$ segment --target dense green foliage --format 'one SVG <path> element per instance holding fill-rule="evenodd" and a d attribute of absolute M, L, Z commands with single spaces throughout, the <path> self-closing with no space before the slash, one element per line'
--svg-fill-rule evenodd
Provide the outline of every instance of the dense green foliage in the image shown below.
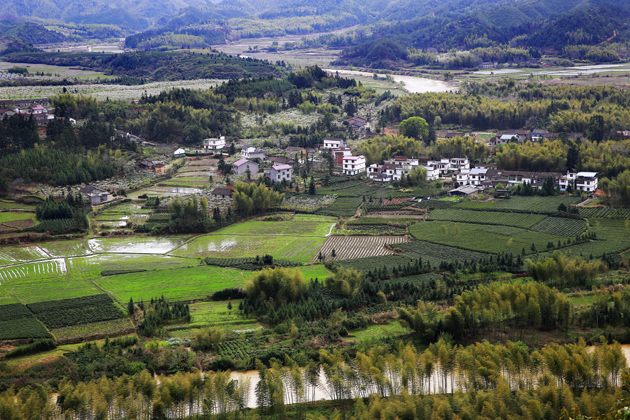
<path fill-rule="evenodd" d="M 36 353 L 43 352 L 55 349 L 56 345 L 54 341 L 50 339 L 44 340 L 37 340 L 30 344 L 21 345 L 14 349 L 6 353 L 4 357 L 8 359 Z"/>
<path fill-rule="evenodd" d="M 190 322 L 190 310 L 188 305 L 181 302 L 170 303 L 163 297 L 155 299 L 152 298 L 149 304 L 139 303 L 143 312 L 144 320 L 139 324 L 138 328 L 139 334 L 149 337 L 160 333 L 163 325 L 172 322 Z"/>
<path fill-rule="evenodd" d="M 270 75 L 280 75 L 280 70 L 274 65 L 265 61 L 249 58 L 240 58 L 220 53 L 168 52 L 147 52 L 115 54 L 38 52 L 39 53 L 16 53 L 5 56 L 6 60 L 17 63 L 50 64 L 66 66 L 80 66 L 118 76 L 127 76 L 158 80 L 214 79 L 227 79 L 249 77 L 264 77 Z"/>

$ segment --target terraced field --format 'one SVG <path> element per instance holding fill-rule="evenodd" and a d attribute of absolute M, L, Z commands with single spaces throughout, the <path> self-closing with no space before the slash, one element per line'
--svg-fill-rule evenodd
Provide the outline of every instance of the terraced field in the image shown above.
<path fill-rule="evenodd" d="M 67 276 L 67 269 L 65 260 L 61 258 L 44 261 L 17 265 L 0 268 L 0 284 L 4 284 L 14 282 L 36 281 L 38 280 L 56 278 L 62 278 Z"/>

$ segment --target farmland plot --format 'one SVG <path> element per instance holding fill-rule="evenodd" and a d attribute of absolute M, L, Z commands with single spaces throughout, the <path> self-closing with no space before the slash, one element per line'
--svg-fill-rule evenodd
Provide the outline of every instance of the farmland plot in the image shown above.
<path fill-rule="evenodd" d="M 102 293 L 102 291 L 98 289 L 90 282 L 86 280 L 68 280 L 64 277 L 50 279 L 43 279 L 27 282 L 12 282 L 2 286 L 10 296 L 14 297 L 15 301 L 27 304 L 32 303 L 76 297 L 92 295 Z"/>
<path fill-rule="evenodd" d="M 172 255 L 194 257 L 223 257 L 227 258 L 242 257 L 254 257 L 258 255 L 274 254 L 279 250 L 292 244 L 301 239 L 293 236 L 256 236 L 234 235 L 209 235 L 196 238 L 190 242 L 185 244 L 172 253 Z"/>
<path fill-rule="evenodd" d="M 216 232 L 219 235 L 251 235 L 274 236 L 278 235 L 301 236 L 327 236 L 335 224 L 335 220 L 331 218 L 327 218 L 321 216 L 312 220 L 307 219 L 303 219 L 296 217 L 295 220 L 285 221 L 250 221 L 233 224 Z"/>
<path fill-rule="evenodd" d="M 326 256 L 326 260 L 338 260 L 362 258 L 372 257 L 393 254 L 393 252 L 385 248 L 385 244 L 400 244 L 408 241 L 406 237 L 388 236 L 358 236 L 354 237 L 350 236 L 334 236 L 328 238 L 320 250 L 321 254 Z M 318 262 L 318 253 L 312 257 L 311 262 Z M 334 259 L 331 254 L 334 248 L 336 256 Z"/>
<path fill-rule="evenodd" d="M 478 260 L 487 256 L 486 254 L 472 251 L 464 250 L 458 248 L 431 243 L 422 241 L 412 241 L 398 245 L 396 246 L 407 254 L 416 254 L 411 257 L 414 258 L 422 258 L 423 262 L 429 262 L 433 265 L 438 265 L 443 261 L 452 261 L 456 260 L 460 261 L 465 260 Z"/>
<path fill-rule="evenodd" d="M 322 246 L 326 239 L 324 238 L 311 237 L 309 238 L 298 238 L 273 253 L 274 258 L 303 262 L 309 262 L 316 253 Z"/>
<path fill-rule="evenodd" d="M 65 277 L 67 273 L 67 268 L 65 260 L 61 258 L 38 262 L 5 267 L 0 269 L 0 284 L 4 284 L 12 282 L 21 282 L 62 277 Z"/>
<path fill-rule="evenodd" d="M 413 258 L 414 254 L 393 254 L 391 255 L 386 255 L 368 258 L 362 258 L 343 260 L 337 262 L 336 264 L 345 268 L 353 268 L 364 273 L 385 267 L 390 270 L 394 267 L 405 266 L 416 262 Z"/>
<path fill-rule="evenodd" d="M 131 333 L 135 331 L 134 327 L 130 319 L 125 317 L 118 319 L 93 323 L 72 326 L 53 329 L 50 331 L 57 340 L 68 340 L 93 336 L 114 336 L 126 333 Z"/>
<path fill-rule="evenodd" d="M 63 241 L 46 243 L 39 245 L 45 252 L 54 257 L 65 257 L 82 256 L 92 254 L 84 245 L 83 241 L 79 240 L 80 241 Z"/>
<path fill-rule="evenodd" d="M 140 237 L 133 237 L 121 239 L 117 238 L 89 239 L 87 244 L 91 250 L 97 253 L 124 253 L 147 254 L 165 254 L 179 246 L 189 239 L 189 236 L 170 236 L 168 237 L 152 237 L 148 238 Z"/>
<path fill-rule="evenodd" d="M 163 296 L 167 299 L 174 300 L 185 300 L 205 298 L 217 291 L 244 285 L 242 284 L 252 276 L 251 272 L 244 272 L 237 270 L 212 266 L 204 266 L 185 269 L 148 271 L 146 272 L 103 277 L 94 281 L 103 289 L 111 291 L 117 300 L 121 302 L 128 302 L 131 297 L 137 302 L 142 300 L 147 301 L 155 297 Z"/>
<path fill-rule="evenodd" d="M 338 217 L 349 217 L 354 215 L 362 202 L 362 197 L 351 196 L 349 197 L 340 197 L 335 200 L 332 204 L 317 211 L 317 214 Z"/>
<path fill-rule="evenodd" d="M 43 249 L 38 246 L 34 245 L 30 245 L 28 246 L 19 246 L 9 247 L 3 248 L 3 252 L 9 256 L 17 260 L 24 261 L 32 261 L 34 260 L 50 258 L 50 256 Z"/>

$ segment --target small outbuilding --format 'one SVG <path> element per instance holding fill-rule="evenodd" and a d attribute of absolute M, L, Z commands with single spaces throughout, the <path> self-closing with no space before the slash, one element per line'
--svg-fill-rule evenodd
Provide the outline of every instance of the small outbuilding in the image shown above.
<path fill-rule="evenodd" d="M 100 204 L 108 200 L 108 192 L 97 187 L 91 186 L 93 185 L 89 185 L 79 190 L 85 198 L 92 204 Z"/>
<path fill-rule="evenodd" d="M 215 188 L 212 192 L 211 194 L 216 197 L 219 198 L 231 198 L 232 194 L 233 194 L 233 190 L 226 188 Z"/>
<path fill-rule="evenodd" d="M 479 188 L 469 185 L 464 185 L 452 190 L 450 190 L 448 194 L 451 196 L 469 196 L 473 194 L 477 193 L 481 190 Z"/>

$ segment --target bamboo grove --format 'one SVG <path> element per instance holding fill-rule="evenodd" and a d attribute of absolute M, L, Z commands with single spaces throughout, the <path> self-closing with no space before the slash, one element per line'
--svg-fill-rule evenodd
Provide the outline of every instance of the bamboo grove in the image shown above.
<path fill-rule="evenodd" d="M 388 410 L 397 410 L 389 405 L 403 400 L 416 415 L 409 418 L 448 419 L 458 418 L 485 419 L 493 411 L 493 418 L 559 418 L 563 412 L 573 413 L 606 414 L 620 403 L 630 382 L 630 372 L 626 367 L 626 359 L 618 343 L 611 344 L 602 339 L 598 345 L 589 348 L 583 342 L 567 345 L 550 344 L 534 351 L 521 343 L 491 344 L 485 341 L 464 348 L 441 339 L 422 352 L 400 342 L 389 347 L 367 346 L 350 359 L 341 352 L 320 350 L 319 361 L 300 366 L 292 360 L 273 361 L 270 369 L 259 363 L 257 374 L 249 375 L 228 372 L 202 372 L 180 373 L 170 376 L 153 377 L 146 371 L 130 376 L 123 375 L 114 379 L 103 378 L 86 383 L 59 382 L 57 393 L 45 386 L 26 387 L 17 392 L 10 390 L 0 395 L 0 414 L 3 419 L 160 419 L 198 416 L 224 418 L 254 418 L 285 415 L 289 405 L 296 404 L 298 413 L 319 399 L 339 401 L 358 398 L 355 408 L 358 418 L 375 419 L 395 418 L 384 414 Z M 369 409 L 363 406 L 362 399 L 370 398 Z M 249 407 L 258 409 L 246 412 Z"/>
<path fill-rule="evenodd" d="M 547 122 L 547 128 L 554 133 L 569 132 L 586 132 L 592 128 L 592 118 L 596 116 L 603 117 L 604 126 L 610 128 L 628 127 L 630 123 L 630 113 L 628 109 L 629 95 L 624 91 L 616 91 L 611 87 L 544 86 L 535 83 L 518 85 L 505 82 L 502 84 L 469 84 L 463 87 L 465 94 L 439 93 L 428 93 L 405 96 L 397 99 L 390 111 L 393 117 L 404 119 L 414 116 L 425 118 L 428 122 L 432 122 L 435 116 L 440 116 L 442 123 L 468 126 L 478 130 L 493 129 L 505 130 L 522 128 L 529 122 Z M 512 100 L 506 102 L 505 97 Z"/>

